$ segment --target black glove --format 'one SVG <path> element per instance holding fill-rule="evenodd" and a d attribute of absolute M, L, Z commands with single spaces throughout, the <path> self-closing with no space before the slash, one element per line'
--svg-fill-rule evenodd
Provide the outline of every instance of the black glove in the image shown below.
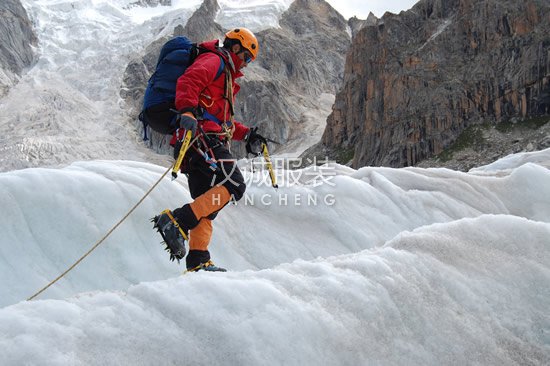
<path fill-rule="evenodd" d="M 193 131 L 192 132 L 192 136 L 194 136 L 196 132 L 197 126 L 197 120 L 189 114 L 185 113 L 187 114 L 181 114 L 179 120 L 179 125 L 180 129 L 189 130 Z"/>
<path fill-rule="evenodd" d="M 253 127 L 255 128 L 251 128 L 249 132 L 245 138 L 246 144 L 246 152 L 255 155 L 261 155 L 263 151 L 262 143 L 267 145 L 267 140 L 262 136 L 256 132 L 258 127 Z"/>

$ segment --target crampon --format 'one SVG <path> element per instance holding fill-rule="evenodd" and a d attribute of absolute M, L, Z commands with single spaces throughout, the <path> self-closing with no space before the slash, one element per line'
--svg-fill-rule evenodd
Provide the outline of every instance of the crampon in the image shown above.
<path fill-rule="evenodd" d="M 170 210 L 165 210 L 151 220 L 154 224 L 153 228 L 155 228 L 161 235 L 164 241 L 163 242 L 166 246 L 165 250 L 169 252 L 171 261 L 177 260 L 178 262 L 183 259 L 186 253 L 185 245 L 185 241 L 189 239 L 187 235 L 177 222 Z"/>

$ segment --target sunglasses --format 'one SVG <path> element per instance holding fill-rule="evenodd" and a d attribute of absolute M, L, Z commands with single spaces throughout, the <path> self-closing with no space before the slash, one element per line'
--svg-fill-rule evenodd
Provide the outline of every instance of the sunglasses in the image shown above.
<path fill-rule="evenodd" d="M 253 58 L 250 52 L 248 51 L 243 51 L 244 57 L 243 59 L 246 64 L 247 62 L 247 64 L 252 62 L 253 60 Z"/>

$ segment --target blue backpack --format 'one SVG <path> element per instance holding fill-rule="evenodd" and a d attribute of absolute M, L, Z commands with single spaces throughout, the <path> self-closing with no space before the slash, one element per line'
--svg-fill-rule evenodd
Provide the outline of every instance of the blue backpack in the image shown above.
<path fill-rule="evenodd" d="M 163 134 L 171 134 L 177 127 L 177 112 L 174 105 L 177 80 L 193 62 L 200 53 L 209 52 L 209 50 L 204 49 L 191 42 L 187 37 L 182 36 L 178 36 L 166 42 L 163 46 L 159 55 L 155 71 L 150 78 L 145 91 L 142 111 L 140 115 L 140 119 L 144 125 L 144 140 L 147 140 L 146 128 L 148 124 L 153 130 Z M 216 75 L 216 79 L 221 75 L 225 66 L 224 59 L 220 56 L 221 62 L 220 67 Z"/>

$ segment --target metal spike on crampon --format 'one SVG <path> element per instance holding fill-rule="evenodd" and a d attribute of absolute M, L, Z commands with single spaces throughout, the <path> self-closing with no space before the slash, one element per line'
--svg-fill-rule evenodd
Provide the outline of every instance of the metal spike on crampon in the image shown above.
<path fill-rule="evenodd" d="M 169 252 L 171 261 L 177 260 L 178 262 L 183 259 L 186 253 L 185 244 L 185 240 L 187 240 L 187 236 L 180 227 L 175 219 L 169 210 L 164 210 L 160 215 L 156 216 L 151 220 L 154 224 L 153 228 L 155 228 L 161 235 L 166 246 L 165 250 Z"/>

